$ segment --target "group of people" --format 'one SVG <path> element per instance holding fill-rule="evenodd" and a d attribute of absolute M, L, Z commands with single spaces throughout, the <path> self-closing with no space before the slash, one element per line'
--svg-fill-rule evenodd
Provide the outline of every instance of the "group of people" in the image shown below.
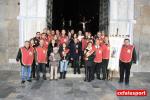
<path fill-rule="evenodd" d="M 80 69 L 81 67 L 85 68 L 85 81 L 90 82 L 96 78 L 100 80 L 107 80 L 109 76 L 109 71 L 107 67 L 108 65 L 110 55 L 110 51 L 109 38 L 104 32 L 97 32 L 97 34 L 93 36 L 91 32 L 86 32 L 78 31 L 77 33 L 73 30 L 67 32 L 63 28 L 60 32 L 60 30 L 50 30 L 46 28 L 45 28 L 42 33 L 38 32 L 37 32 L 35 37 L 34 37 L 28 41 L 25 41 L 25 43 L 23 47 L 19 48 L 18 54 L 16 58 L 16 60 L 21 62 L 22 67 L 21 68 L 21 77 L 22 79 L 21 83 L 25 83 L 26 81 L 31 82 L 34 77 L 37 80 L 41 79 L 40 78 L 40 73 L 41 71 L 43 75 L 43 79 L 46 80 L 47 79 L 46 74 L 46 68 L 47 66 L 50 70 L 50 75 L 49 79 L 52 80 L 57 80 L 58 78 L 58 73 L 60 73 L 60 75 L 59 79 L 65 79 L 66 77 L 68 65 L 71 64 L 71 65 L 74 70 L 74 74 L 80 74 Z M 133 62 L 136 62 L 136 58 L 135 49 L 133 45 L 130 45 L 130 40 L 125 38 L 123 47 L 122 48 L 120 56 L 120 78 L 119 83 L 123 83 L 124 81 L 124 73 L 125 75 L 125 84 L 129 84 L 130 69 Z"/>

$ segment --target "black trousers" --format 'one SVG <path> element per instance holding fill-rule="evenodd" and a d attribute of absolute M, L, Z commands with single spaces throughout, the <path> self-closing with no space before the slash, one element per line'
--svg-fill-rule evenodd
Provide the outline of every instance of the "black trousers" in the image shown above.
<path fill-rule="evenodd" d="M 81 67 L 85 66 L 84 53 L 84 51 L 82 51 L 81 56 L 80 64 L 80 68 L 83 68 Z"/>
<path fill-rule="evenodd" d="M 108 79 L 109 74 L 109 70 L 107 69 L 108 67 L 109 59 L 104 59 L 103 58 L 102 63 L 103 70 L 105 70 L 104 74 L 105 73 L 103 78 L 107 78 Z"/>
<path fill-rule="evenodd" d="M 85 61 L 85 81 L 91 82 L 90 81 L 92 80 L 93 76 L 93 62 L 87 61 Z"/>
<path fill-rule="evenodd" d="M 80 73 L 80 71 L 79 60 L 73 60 L 74 73 L 75 75 L 77 71 L 79 75 Z"/>
<path fill-rule="evenodd" d="M 123 82 L 124 80 L 124 75 L 125 77 L 125 83 L 129 83 L 130 72 L 131 66 L 133 64 L 129 63 L 125 63 L 120 61 L 119 63 L 120 71 L 120 78 L 119 82 Z"/>
<path fill-rule="evenodd" d="M 34 78 L 35 78 L 36 69 L 36 65 L 34 60 L 32 64 L 31 77 Z"/>
<path fill-rule="evenodd" d="M 94 63 L 93 70 L 93 80 L 95 77 L 95 72 L 98 80 L 99 78 L 100 80 L 100 73 L 101 73 L 100 69 L 102 69 L 103 75 L 104 75 L 105 70 L 103 69 L 102 68 L 102 63 Z"/>
<path fill-rule="evenodd" d="M 44 79 L 46 76 L 46 64 L 44 63 L 39 63 L 37 66 L 36 72 L 37 76 L 37 78 L 40 78 L 40 69 L 42 69 L 43 77 Z"/>

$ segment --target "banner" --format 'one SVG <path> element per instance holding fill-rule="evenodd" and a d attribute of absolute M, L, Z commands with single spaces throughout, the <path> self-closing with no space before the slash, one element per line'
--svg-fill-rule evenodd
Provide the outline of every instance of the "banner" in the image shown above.
<path fill-rule="evenodd" d="M 119 62 L 120 54 L 124 39 L 123 37 L 109 36 L 110 48 L 110 56 L 109 60 L 108 69 L 112 71 L 117 71 L 118 73 L 119 69 Z"/>

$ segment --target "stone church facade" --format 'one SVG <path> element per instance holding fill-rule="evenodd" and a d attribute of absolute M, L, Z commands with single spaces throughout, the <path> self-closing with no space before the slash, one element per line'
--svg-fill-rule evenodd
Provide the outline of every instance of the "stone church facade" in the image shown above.
<path fill-rule="evenodd" d="M 29 39 L 29 38 L 34 36 L 36 31 L 42 31 L 42 30 L 46 25 L 46 14 L 51 12 L 46 12 L 47 6 L 47 0 L 1 0 L 0 3 L 0 41 L 1 39 L 0 46 L 0 70 L 18 70 L 20 65 L 15 63 L 15 59 L 18 49 L 19 46 L 22 46 L 24 40 Z M 116 29 L 119 29 L 119 34 L 131 35 L 130 36 L 132 37 L 130 37 L 133 43 L 136 47 L 139 61 L 138 64 L 133 66 L 132 71 L 137 72 L 150 72 L 150 66 L 149 68 L 150 60 L 150 44 L 149 40 L 150 36 L 150 1 L 148 0 L 110 0 L 109 29 L 109 33 L 116 33 Z M 52 0 L 50 3 L 52 4 Z"/>

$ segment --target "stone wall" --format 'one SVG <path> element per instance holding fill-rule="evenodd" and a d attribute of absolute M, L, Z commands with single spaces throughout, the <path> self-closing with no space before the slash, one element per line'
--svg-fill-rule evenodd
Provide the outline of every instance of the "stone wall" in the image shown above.
<path fill-rule="evenodd" d="M 150 72 L 150 65 L 149 67 L 150 63 L 150 0 L 135 0 L 134 5 L 135 3 L 134 11 L 135 9 L 135 16 L 136 24 L 134 26 L 134 42 L 136 46 L 138 55 L 139 55 L 139 64 L 138 66 L 134 66 L 136 70 L 137 71 Z"/>
<path fill-rule="evenodd" d="M 6 68 L 7 65 L 9 61 L 9 59 L 14 59 L 16 56 L 17 51 L 19 43 L 18 41 L 19 39 L 19 34 L 18 29 L 19 31 L 18 27 L 19 28 L 17 17 L 19 13 L 19 8 L 18 1 L 20 0 L 0 0 L 0 42 L 1 40 L 0 45 L 0 69 Z"/>

